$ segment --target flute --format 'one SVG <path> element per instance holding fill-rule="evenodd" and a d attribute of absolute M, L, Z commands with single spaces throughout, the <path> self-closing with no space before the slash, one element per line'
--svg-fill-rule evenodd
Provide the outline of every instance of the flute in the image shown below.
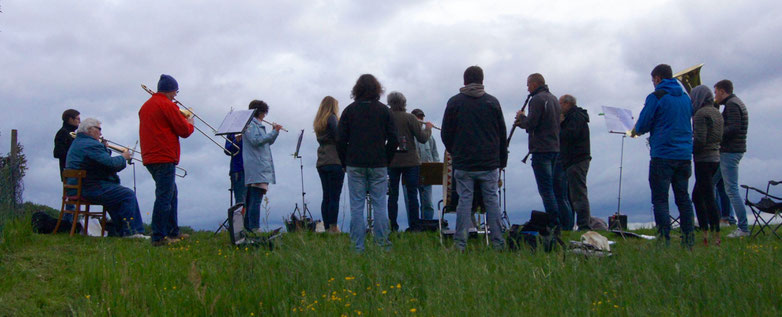
<path fill-rule="evenodd" d="M 429 123 L 431 122 L 422 121 L 424 120 L 417 119 L 419 122 L 423 124 Z M 432 123 L 432 128 L 439 130 L 440 130 L 442 129 L 438 127 L 433 124 Z"/>

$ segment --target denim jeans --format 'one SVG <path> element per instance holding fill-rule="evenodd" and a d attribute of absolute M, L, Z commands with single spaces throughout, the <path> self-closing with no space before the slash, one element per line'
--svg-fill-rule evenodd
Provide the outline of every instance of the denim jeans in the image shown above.
<path fill-rule="evenodd" d="M 252 230 L 260 228 L 260 208 L 262 203 L 265 190 L 261 188 L 253 186 L 247 186 L 245 212 L 243 219 L 244 221 L 244 227 L 249 230 Z"/>
<path fill-rule="evenodd" d="M 568 188 L 568 182 L 567 175 L 559 160 L 557 160 L 554 166 L 553 173 L 553 188 L 559 210 L 559 219 L 562 230 L 567 231 L 571 231 L 574 226 L 573 210 L 571 206 Z"/>
<path fill-rule="evenodd" d="M 398 210 L 399 184 L 400 178 L 404 178 L 404 183 L 403 187 L 406 192 L 407 198 L 405 202 L 407 214 L 408 227 L 413 227 L 417 224 L 419 217 L 418 192 L 418 186 L 420 166 L 407 167 L 388 168 L 389 183 L 388 212 L 390 222 L 391 230 L 396 231 L 399 227 L 397 220 Z"/>
<path fill-rule="evenodd" d="M 736 222 L 735 214 L 731 205 L 730 199 L 727 194 L 724 188 L 724 183 L 721 177 L 721 173 L 719 167 L 714 175 L 715 191 L 715 200 L 720 211 L 721 219 L 728 221 L 730 225 L 736 225 L 737 221 Z"/>
<path fill-rule="evenodd" d="M 591 230 L 590 223 L 591 213 L 588 196 L 587 184 L 586 179 L 590 163 L 590 159 L 587 159 L 567 167 L 566 172 L 567 177 L 569 198 L 573 209 L 577 217 L 576 223 L 579 230 Z"/>
<path fill-rule="evenodd" d="M 236 172 L 229 173 L 234 200 L 234 203 L 245 202 L 246 191 L 246 187 L 244 179 L 244 172 L 240 171 Z"/>
<path fill-rule="evenodd" d="M 652 201 L 655 220 L 658 232 L 666 241 L 670 240 L 671 221 L 668 202 L 669 192 L 669 187 L 673 189 L 676 204 L 679 210 L 681 227 L 683 235 L 687 237 L 691 236 L 694 229 L 694 219 L 692 203 L 688 193 L 688 181 L 692 173 L 691 160 L 678 160 L 658 158 L 652 158 L 649 167 L 649 182 L 652 195 Z M 692 241 L 685 241 L 689 243 Z"/>
<path fill-rule="evenodd" d="M 175 163 L 160 163 L 158 164 L 148 164 L 146 167 L 152 176 L 155 183 L 155 199 L 151 224 L 152 230 L 152 242 L 163 240 L 166 236 L 175 237 L 179 235 L 179 230 L 177 218 L 177 187 L 175 183 Z"/>
<path fill-rule="evenodd" d="M 730 201 L 732 207 L 738 221 L 738 228 L 743 231 L 748 231 L 748 222 L 743 200 L 740 195 L 738 187 L 739 167 L 739 163 L 742 158 L 744 153 L 720 153 L 720 167 L 719 176 L 723 182 L 724 188 Z"/>
<path fill-rule="evenodd" d="M 368 193 L 372 203 L 374 238 L 377 245 L 384 248 L 390 248 L 391 244 L 388 239 L 389 229 L 388 218 L 386 210 L 386 195 L 388 188 L 387 173 L 387 168 L 368 168 L 352 167 L 348 166 L 347 169 L 349 194 L 351 214 L 350 231 L 350 237 L 355 246 L 356 252 L 363 252 L 366 232 L 366 224 L 364 214 L 365 199 Z"/>
<path fill-rule="evenodd" d="M 344 172 L 341 165 L 337 164 L 316 167 L 321 181 L 323 196 L 321 207 L 321 213 L 326 229 L 328 229 L 332 226 L 336 226 L 338 221 L 339 203 L 344 180 Z"/>
<path fill-rule="evenodd" d="M 420 203 L 420 219 L 428 220 L 432 220 L 434 216 L 434 209 L 432 199 L 432 185 L 418 185 L 418 195 Z M 407 190 L 402 191 L 405 202 L 407 199 Z"/>
<path fill-rule="evenodd" d="M 82 195 L 89 200 L 94 203 L 103 205 L 107 212 L 110 216 L 119 236 L 124 236 L 136 234 L 144 234 L 144 229 L 142 219 L 135 193 L 130 189 L 115 183 L 103 182 L 99 184 L 87 186 L 83 189 Z"/>
<path fill-rule="evenodd" d="M 485 171 L 474 171 L 454 170 L 454 180 L 459 197 L 459 201 L 456 208 L 457 218 L 456 230 L 454 235 L 455 247 L 463 251 L 467 245 L 468 230 L 472 223 L 473 192 L 475 188 L 475 183 L 479 184 L 486 210 L 488 228 L 490 232 L 492 244 L 495 249 L 502 249 L 504 246 L 504 240 L 502 236 L 502 229 L 500 221 L 500 210 L 498 190 L 499 169 Z"/>
<path fill-rule="evenodd" d="M 554 178 L 553 176 L 555 164 L 558 158 L 558 152 L 546 152 L 544 153 L 532 153 L 531 163 L 535 177 L 539 194 L 541 196 L 545 210 L 549 217 L 549 227 L 555 228 L 560 226 L 559 215 L 559 208 L 554 191 Z"/>

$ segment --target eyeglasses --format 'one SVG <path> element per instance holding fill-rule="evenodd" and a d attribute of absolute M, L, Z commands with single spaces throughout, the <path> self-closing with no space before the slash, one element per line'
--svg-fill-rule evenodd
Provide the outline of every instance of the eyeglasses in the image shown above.
<path fill-rule="evenodd" d="M 93 126 L 95 127 L 91 127 L 97 129 L 98 131 L 102 131 L 101 127 Z"/>

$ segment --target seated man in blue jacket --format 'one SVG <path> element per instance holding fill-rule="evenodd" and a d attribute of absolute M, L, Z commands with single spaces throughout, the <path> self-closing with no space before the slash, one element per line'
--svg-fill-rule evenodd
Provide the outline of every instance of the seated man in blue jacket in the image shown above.
<path fill-rule="evenodd" d="M 651 76 L 655 91 L 647 96 L 646 101 L 631 135 L 636 136 L 650 132 L 651 158 L 649 168 L 649 178 L 655 221 L 660 239 L 669 244 L 670 238 L 671 222 L 668 205 L 669 187 L 672 187 L 676 204 L 679 210 L 683 237 L 681 242 L 683 247 L 693 248 L 694 240 L 694 219 L 693 208 L 688 191 L 688 181 L 692 173 L 691 162 L 693 146 L 692 129 L 692 108 L 690 99 L 677 80 L 672 78 L 672 70 L 669 65 L 661 64 L 653 69 Z"/>
<path fill-rule="evenodd" d="M 142 234 L 144 230 L 137 200 L 133 191 L 126 187 L 121 186 L 117 173 L 126 167 L 127 161 L 131 159 L 131 154 L 127 150 L 120 156 L 112 157 L 105 144 L 101 143 L 101 122 L 93 118 L 87 118 L 79 124 L 76 137 L 68 151 L 66 160 L 65 169 L 86 170 L 87 174 L 82 183 L 82 196 L 91 202 L 103 205 L 109 214 L 119 236 L 134 238 L 150 238 Z M 67 180 L 73 184 L 74 179 Z"/>

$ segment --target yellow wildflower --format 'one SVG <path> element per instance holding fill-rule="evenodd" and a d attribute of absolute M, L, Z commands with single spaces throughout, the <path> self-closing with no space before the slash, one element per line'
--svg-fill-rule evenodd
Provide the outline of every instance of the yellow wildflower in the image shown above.
<path fill-rule="evenodd" d="M 416 308 L 411 308 L 409 311 L 412 313 L 416 313 L 417 309 L 416 311 Z"/>

